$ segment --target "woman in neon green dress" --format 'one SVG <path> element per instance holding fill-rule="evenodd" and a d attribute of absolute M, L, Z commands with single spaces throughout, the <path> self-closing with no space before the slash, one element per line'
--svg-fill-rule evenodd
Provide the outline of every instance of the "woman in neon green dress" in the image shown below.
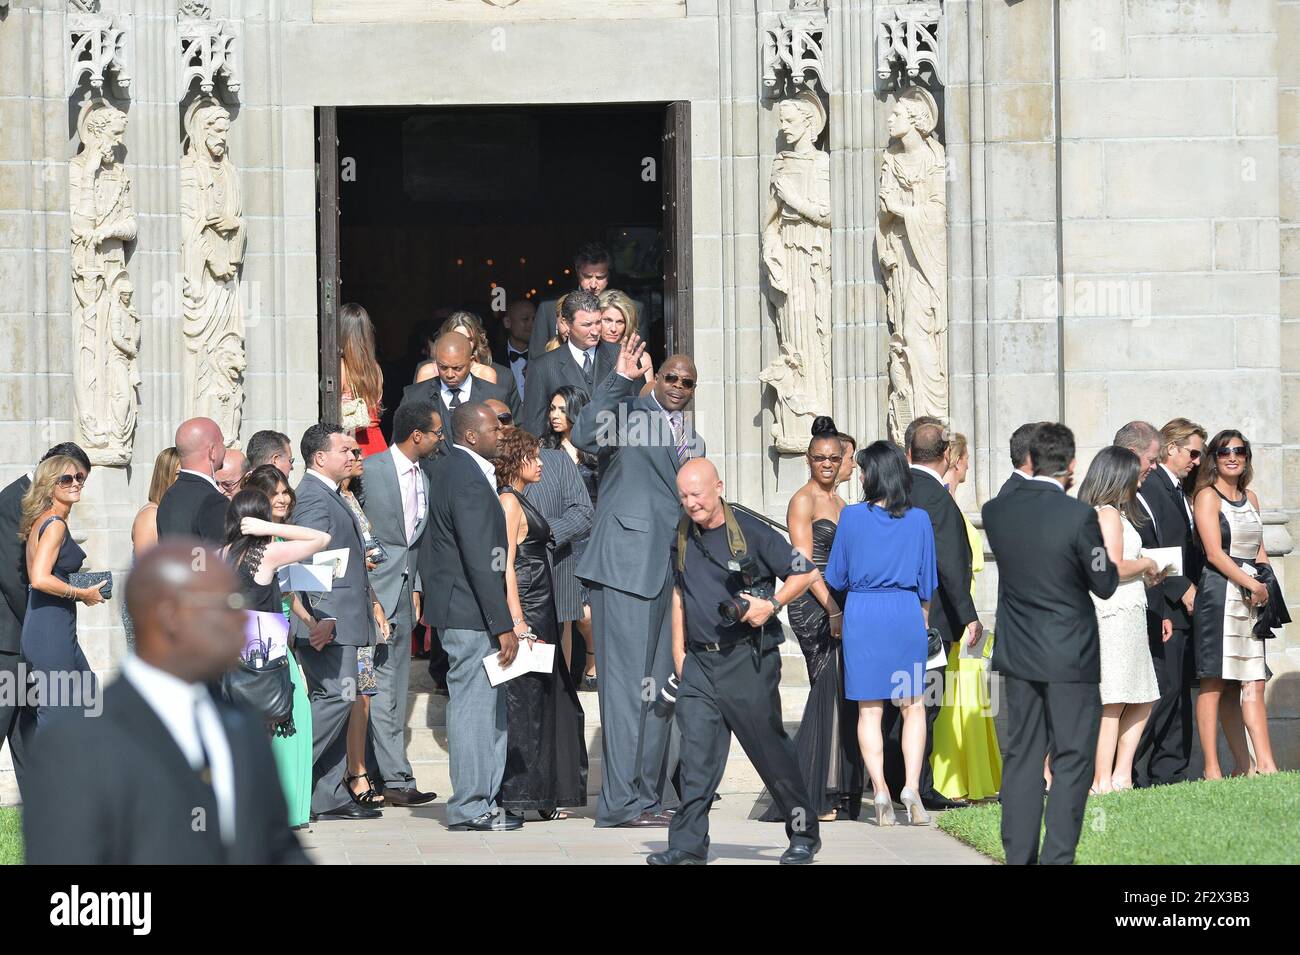
<path fill-rule="evenodd" d="M 932 765 L 935 789 L 949 799 L 979 800 L 994 796 L 1001 786 L 1001 759 L 989 696 L 988 662 L 992 651 L 993 636 L 989 632 L 983 642 L 983 652 L 975 657 L 962 657 L 963 641 L 955 641 L 951 649 L 945 676 L 946 688 L 945 699 L 933 727 Z M 949 448 L 945 484 L 955 498 L 957 487 L 965 480 L 969 467 L 969 449 L 964 435 L 954 434 Z M 972 556 L 972 598 L 975 592 L 974 576 L 982 571 L 984 564 L 982 535 L 963 514 Z"/>
<path fill-rule="evenodd" d="M 296 731 L 292 737 L 272 736 L 272 748 L 287 806 L 290 825 L 295 829 L 306 828 L 309 822 L 312 783 L 313 747 L 314 733 L 308 691 L 303 673 L 291 651 L 288 660 L 294 689 L 293 720 Z M 262 491 L 270 499 L 272 520 L 276 524 L 288 523 L 296 498 L 283 474 L 273 465 L 264 465 L 249 473 L 243 487 Z M 291 593 L 282 595 L 282 608 L 287 619 L 291 618 L 297 598 Z M 305 610 L 298 606 L 299 616 L 306 620 Z"/>

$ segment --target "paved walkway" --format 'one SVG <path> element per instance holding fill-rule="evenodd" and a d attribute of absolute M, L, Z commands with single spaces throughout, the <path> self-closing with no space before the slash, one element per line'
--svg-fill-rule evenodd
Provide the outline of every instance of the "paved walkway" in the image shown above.
<path fill-rule="evenodd" d="M 371 822 L 321 821 L 299 835 L 314 861 L 324 864 L 643 864 L 647 853 L 666 848 L 666 829 L 597 829 L 592 825 L 593 805 L 565 820 L 541 823 L 532 812 L 522 831 L 491 833 L 449 832 L 445 827 L 445 806 L 440 802 L 425 807 L 385 809 L 383 819 Z M 818 864 L 990 864 L 990 860 L 931 826 L 878 829 L 873 822 L 842 821 L 822 825 L 823 848 L 817 857 Z M 712 810 L 710 864 L 775 863 L 786 844 L 782 825 L 747 820 L 755 796 L 727 794 Z"/>

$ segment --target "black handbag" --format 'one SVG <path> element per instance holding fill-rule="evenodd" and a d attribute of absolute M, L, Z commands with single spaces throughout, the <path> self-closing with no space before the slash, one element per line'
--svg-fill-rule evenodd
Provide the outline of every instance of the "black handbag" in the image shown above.
<path fill-rule="evenodd" d="M 255 713 L 272 728 L 274 735 L 285 737 L 294 735 L 296 731 L 292 720 L 294 688 L 287 657 L 281 657 L 258 668 L 242 658 L 235 668 L 223 675 L 220 683 L 222 699 Z"/>
<path fill-rule="evenodd" d="M 75 572 L 68 575 L 68 584 L 75 588 L 94 588 L 104 581 L 108 581 L 100 592 L 104 600 L 112 599 L 113 581 L 112 573 L 107 571 L 98 572 Z"/>
<path fill-rule="evenodd" d="M 1263 640 L 1275 638 L 1274 629 L 1279 629 L 1292 621 L 1286 606 L 1276 575 L 1270 565 L 1262 564 L 1257 567 L 1256 579 L 1267 587 L 1269 594 L 1268 603 L 1261 609 L 1253 629 L 1253 636 Z"/>

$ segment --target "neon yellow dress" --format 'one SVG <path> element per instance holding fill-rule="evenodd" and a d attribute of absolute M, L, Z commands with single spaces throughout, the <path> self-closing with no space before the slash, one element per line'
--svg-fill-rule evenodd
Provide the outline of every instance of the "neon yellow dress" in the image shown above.
<path fill-rule="evenodd" d="M 1001 758 L 990 703 L 988 666 L 994 639 L 990 633 L 981 658 L 961 658 L 961 640 L 952 645 L 945 674 L 945 699 L 933 725 L 932 767 L 935 789 L 947 798 L 977 800 L 995 796 L 1000 789 L 1002 770 Z M 972 553 L 972 574 L 980 573 L 984 566 L 982 538 L 979 532 L 963 514 Z M 971 588 L 973 597 L 975 588 L 972 577 Z"/>

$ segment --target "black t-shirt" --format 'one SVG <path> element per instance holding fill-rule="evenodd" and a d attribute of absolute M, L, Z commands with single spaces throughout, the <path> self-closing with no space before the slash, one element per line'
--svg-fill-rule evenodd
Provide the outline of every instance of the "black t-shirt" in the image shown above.
<path fill-rule="evenodd" d="M 743 622 L 728 624 L 718 612 L 719 604 L 734 597 L 733 590 L 728 587 L 730 573 L 727 569 L 731 556 L 727 541 L 726 528 L 724 524 L 713 529 L 701 530 L 698 537 L 691 530 L 687 535 L 685 568 L 679 579 L 685 613 L 687 641 L 697 643 L 729 643 L 752 636 L 756 630 Z M 773 583 L 773 578 L 785 578 L 796 575 L 794 564 L 795 551 L 785 537 L 762 522 L 740 511 L 733 511 L 745 539 L 749 556 L 756 561 L 766 582 Z M 809 561 L 801 561 L 799 573 L 810 572 L 815 566 Z M 677 550 L 675 537 L 672 552 L 673 569 L 677 567 Z M 780 622 L 774 616 L 767 627 L 777 629 Z M 700 550 L 702 544 L 714 559 L 710 560 Z"/>

